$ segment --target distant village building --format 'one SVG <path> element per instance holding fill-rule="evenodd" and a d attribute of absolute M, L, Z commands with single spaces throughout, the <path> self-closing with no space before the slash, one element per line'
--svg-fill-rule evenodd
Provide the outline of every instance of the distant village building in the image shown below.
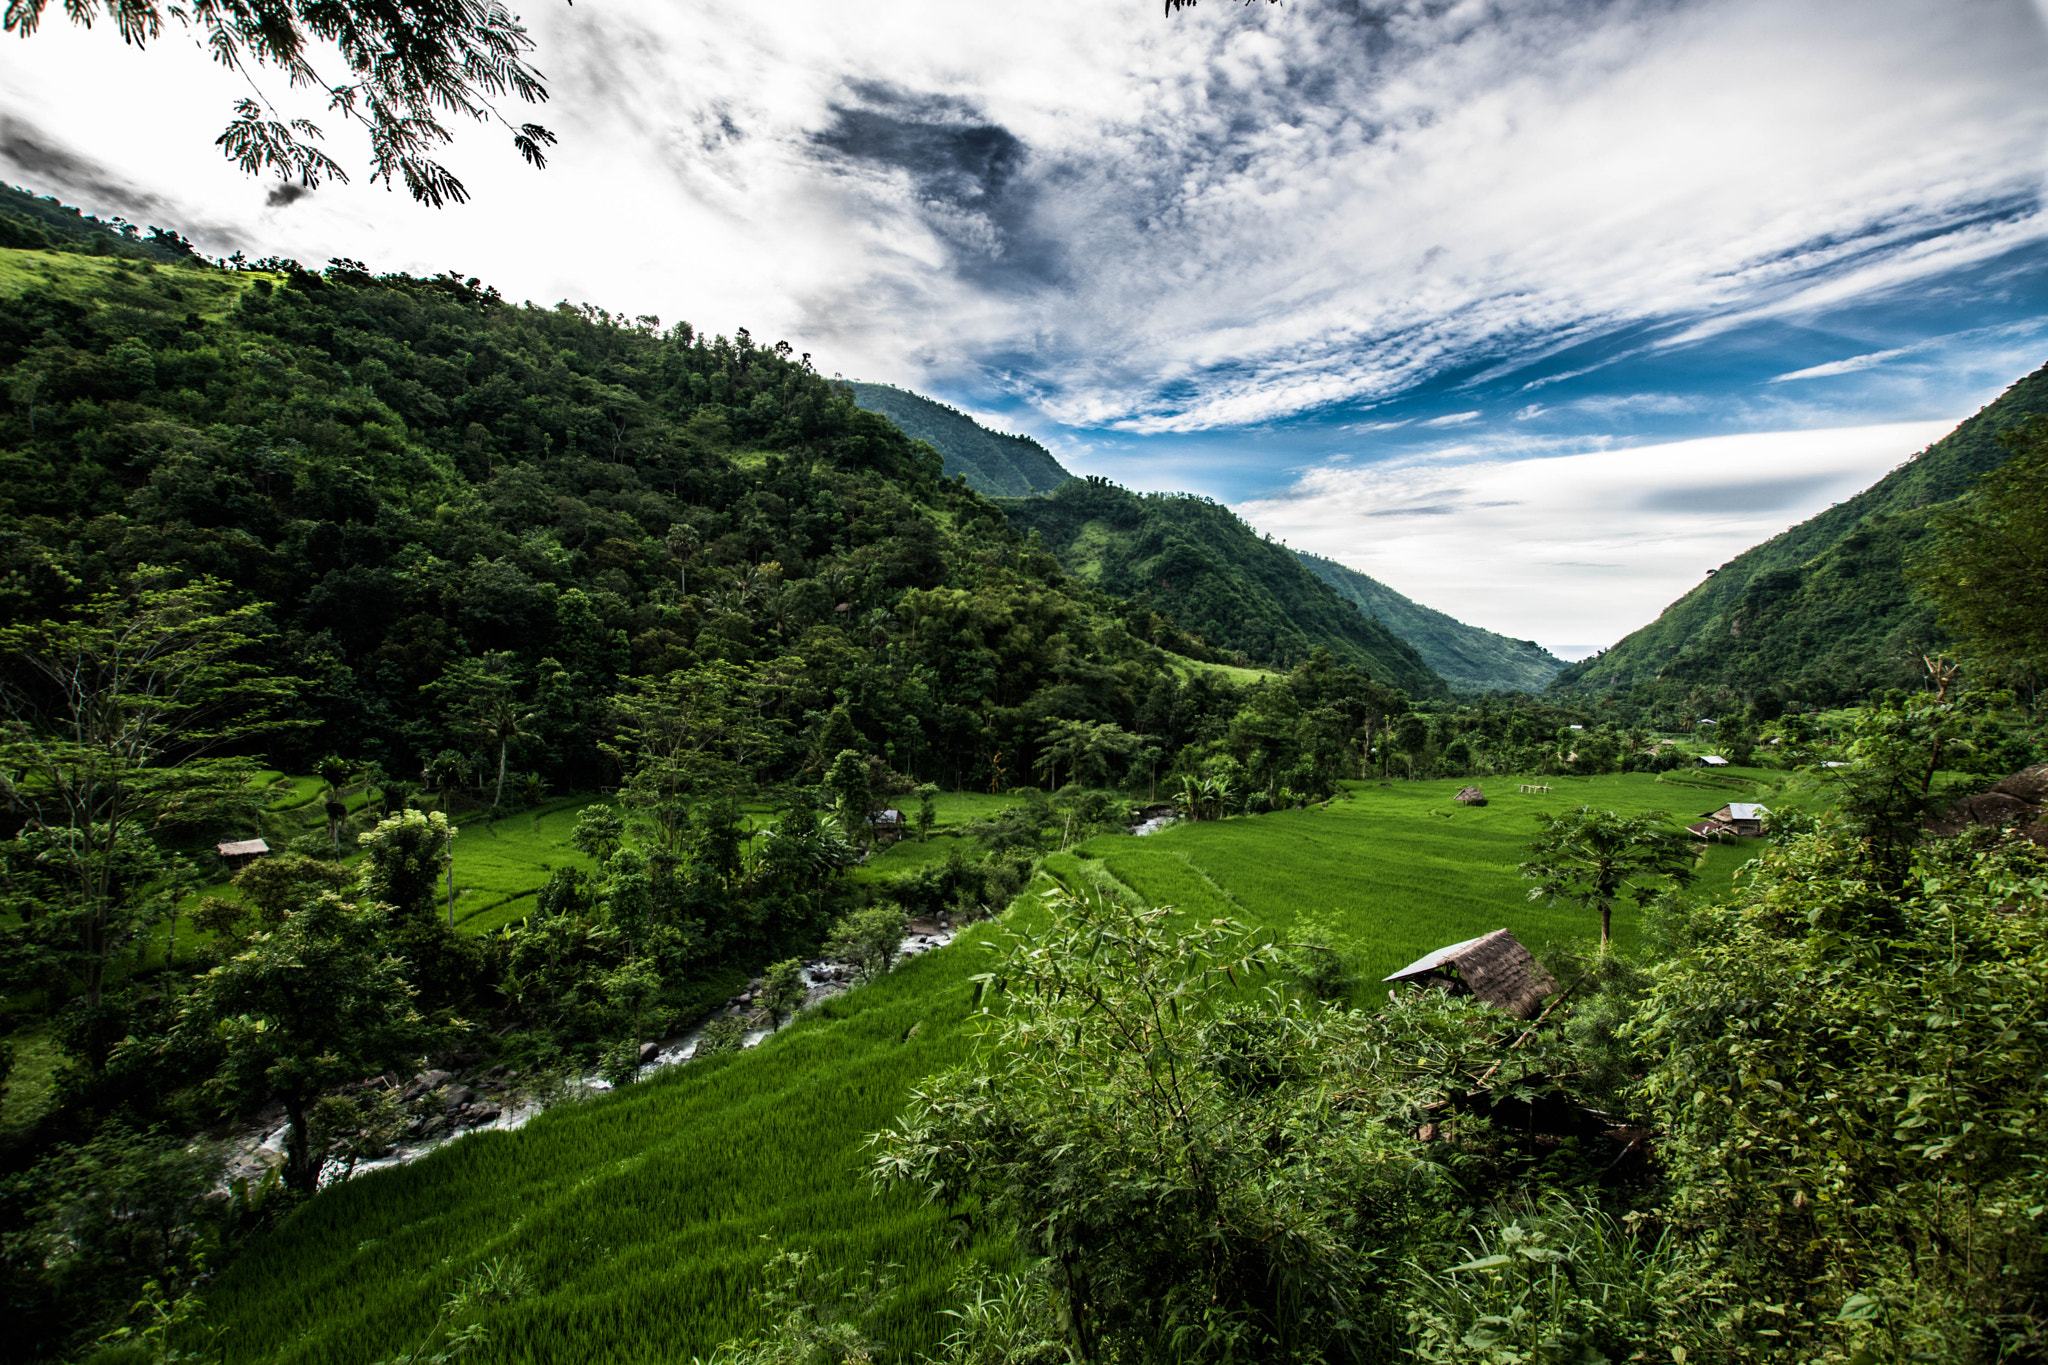
<path fill-rule="evenodd" d="M 230 867 L 238 870 L 257 857 L 270 853 L 268 845 L 262 838 L 241 841 L 225 841 L 217 844 L 217 853 Z"/>
<path fill-rule="evenodd" d="M 1687 826 L 1687 830 L 1703 840 L 1718 841 L 1730 838 L 1747 837 L 1761 837 L 1765 832 L 1765 819 L 1770 813 L 1767 807 L 1753 803 L 1730 803 L 1718 810 L 1703 815 L 1698 822 Z"/>
<path fill-rule="evenodd" d="M 1434 951 L 1383 980 L 1444 989 L 1456 994 L 1469 994 L 1523 1019 L 1534 1015 L 1542 1000 L 1556 991 L 1556 982 L 1526 948 L 1505 928 Z"/>

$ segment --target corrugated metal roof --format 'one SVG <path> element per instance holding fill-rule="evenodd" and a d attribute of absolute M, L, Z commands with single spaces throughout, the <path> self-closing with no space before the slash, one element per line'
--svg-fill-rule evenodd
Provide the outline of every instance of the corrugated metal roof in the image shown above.
<path fill-rule="evenodd" d="M 1752 803 L 1731 803 L 1726 807 L 1732 818 L 1738 820 L 1760 820 L 1769 813 L 1768 808 L 1760 804 Z"/>
<path fill-rule="evenodd" d="M 1480 942 L 1482 938 L 1473 938 L 1435 951 L 1385 978 L 1386 983 L 1412 976 L 1426 974 L 1449 962 L 1461 952 Z"/>
<path fill-rule="evenodd" d="M 228 857 L 266 854 L 270 851 L 266 842 L 262 838 L 248 840 L 217 843 L 217 851 L 220 856 Z"/>

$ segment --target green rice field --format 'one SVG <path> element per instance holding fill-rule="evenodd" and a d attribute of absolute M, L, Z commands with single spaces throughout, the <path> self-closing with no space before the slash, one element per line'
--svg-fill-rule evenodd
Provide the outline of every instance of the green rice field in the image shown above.
<path fill-rule="evenodd" d="M 552 1110 L 521 1131 L 470 1136 L 402 1169 L 378 1172 L 319 1196 L 232 1265 L 209 1294 L 211 1322 L 227 1328 L 225 1361 L 355 1365 L 391 1355 L 417 1340 L 455 1280 L 492 1258 L 519 1260 L 540 1291 L 504 1312 L 480 1361 L 654 1362 L 690 1359 L 752 1326 L 745 1298 L 770 1247 L 814 1248 L 825 1265 L 893 1264 L 899 1288 L 880 1333 L 891 1358 L 906 1361 L 934 1344 L 946 1321 L 935 1312 L 953 1275 L 971 1257 L 1001 1257 L 1000 1245 L 956 1246 L 941 1213 L 898 1195 L 876 1198 L 860 1179 L 866 1136 L 890 1122 L 915 1082 L 968 1054 L 971 987 L 985 927 L 865 988 L 825 1003 L 758 1048 L 672 1069 L 619 1092 Z M 1178 827 L 1143 840 L 1109 835 L 1047 860 L 1047 873 L 1071 884 L 1126 889 L 1148 902 L 1284 930 L 1305 913 L 1331 916 L 1347 937 L 1364 975 L 1376 978 L 1437 946 L 1506 926 L 1536 947 L 1593 939 L 1597 926 L 1581 912 L 1530 904 L 1514 871 L 1538 813 L 1587 803 L 1628 812 L 1662 808 L 1687 820 L 1732 798 L 1774 800 L 1778 774 L 1744 771 L 1753 793 L 1657 781 L 1645 775 L 1549 780 L 1549 793 L 1516 793 L 1517 779 L 1487 779 L 1488 807 L 1452 805 L 1459 782 L 1363 784 L 1325 808 Z M 1750 851 L 1725 845 L 1707 853 L 1698 895 L 1722 891 Z M 944 839 L 893 848 L 866 871 L 908 870 L 944 852 Z M 1615 917 L 1623 947 L 1636 931 L 1626 910 Z M 538 815 L 531 839 L 544 840 L 555 816 Z M 980 814 L 954 805 L 948 823 Z M 1029 893 L 1011 915 L 1033 914 Z"/>

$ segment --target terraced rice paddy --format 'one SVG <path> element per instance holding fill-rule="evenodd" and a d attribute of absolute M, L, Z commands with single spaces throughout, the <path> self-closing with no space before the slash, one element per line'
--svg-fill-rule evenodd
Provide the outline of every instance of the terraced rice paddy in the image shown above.
<path fill-rule="evenodd" d="M 895 1264 L 899 1292 L 881 1332 L 898 1353 L 931 1345 L 937 1309 L 962 1257 L 1001 1248 L 953 1249 L 943 1213 L 900 1194 L 877 1199 L 859 1179 L 866 1136 L 892 1118 L 911 1084 L 965 1057 L 974 950 L 962 944 L 910 961 L 883 981 L 825 1003 L 758 1048 L 677 1067 L 616 1093 L 552 1110 L 516 1133 L 482 1133 L 451 1144 L 411 1166 L 374 1174 L 326 1192 L 238 1262 L 210 1297 L 215 1321 L 229 1325 L 228 1361 L 373 1362 L 416 1341 L 455 1281 L 487 1259 L 517 1259 L 544 1292 L 504 1313 L 485 1359 L 512 1362 L 643 1362 L 684 1360 L 749 1327 L 746 1298 L 769 1244 L 815 1248 L 823 1262 L 840 1265 Z"/>
<path fill-rule="evenodd" d="M 1286 933 L 1308 912 L 1338 926 L 1361 976 L 1376 981 L 1432 948 L 1508 927 L 1535 951 L 1597 936 L 1597 922 L 1582 910 L 1528 901 L 1528 884 L 1516 875 L 1539 812 L 1558 813 L 1582 803 L 1632 814 L 1660 808 L 1686 819 L 1740 797 L 1737 793 L 1695 791 L 1631 775 L 1581 779 L 1545 778 L 1550 792 L 1520 793 L 1516 779 L 1487 781 L 1485 807 L 1457 806 L 1451 799 L 1462 782 L 1358 785 L 1349 801 L 1259 817 L 1177 826 L 1142 840 L 1110 835 L 1077 849 L 1082 861 L 1099 860 L 1107 874 L 1153 904 L 1173 904 L 1192 914 L 1228 916 Z M 1724 890 L 1732 873 L 1751 853 L 1726 844 L 1712 849 L 1702 870 L 1702 889 Z M 1637 927 L 1632 912 L 1619 910 L 1615 920 L 1617 947 L 1633 949 Z"/>
<path fill-rule="evenodd" d="M 812 1247 L 826 1265 L 896 1264 L 899 1290 L 881 1332 L 892 1359 L 909 1360 L 944 1331 L 934 1309 L 967 1257 L 1001 1257 L 1002 1246 L 955 1247 L 942 1213 L 898 1195 L 876 1198 L 860 1180 L 866 1135 L 890 1122 L 915 1082 L 968 1054 L 971 987 L 984 929 L 810 1013 L 758 1049 L 683 1066 L 611 1095 L 554 1110 L 519 1132 L 466 1137 L 405 1168 L 373 1174 L 323 1194 L 236 1262 L 211 1293 L 211 1320 L 228 1328 L 226 1361 L 356 1365 L 388 1356 L 417 1340 L 455 1280 L 494 1257 L 520 1261 L 540 1287 L 537 1296 L 505 1311 L 481 1362 L 645 1362 L 685 1360 L 752 1326 L 745 1297 L 770 1246 Z M 1328 808 L 1181 827 L 1142 840 L 1110 835 L 1047 861 L 1048 872 L 1070 882 L 1129 887 L 1148 901 L 1286 930 L 1304 913 L 1330 914 L 1351 938 L 1364 975 L 1379 977 L 1434 947 L 1506 925 L 1538 947 L 1596 933 L 1590 915 L 1529 904 L 1513 869 L 1533 828 L 1532 813 L 1586 802 L 1629 812 L 1662 807 L 1687 818 L 1728 798 L 1636 776 L 1549 781 L 1553 792 L 1522 797 L 1511 780 L 1488 780 L 1489 807 L 1454 807 L 1455 781 L 1364 786 Z M 1701 892 L 1720 891 L 1748 851 L 1728 846 L 1710 853 Z M 874 865 L 919 863 L 907 845 Z M 1635 928 L 1625 913 L 1616 920 L 1625 944 Z"/>

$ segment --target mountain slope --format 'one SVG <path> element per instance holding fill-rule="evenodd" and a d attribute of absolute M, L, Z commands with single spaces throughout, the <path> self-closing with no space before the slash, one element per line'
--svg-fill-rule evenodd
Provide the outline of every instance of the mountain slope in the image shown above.
<path fill-rule="evenodd" d="M 1730 688 L 1749 695 L 1769 686 L 1791 698 L 1826 705 L 1912 681 L 1918 668 L 1915 652 L 1939 640 L 1933 609 L 1914 595 L 1903 576 L 1907 560 L 1941 506 L 1964 493 L 1974 478 L 2005 460 L 2000 435 L 2048 407 L 2048 365 L 2012 385 L 2000 398 L 1866 490 L 1732 559 L 1652 622 L 1602 654 L 1566 669 L 1551 685 L 1557 690 L 1594 691 L 1661 683 L 1666 688 Z"/>
<path fill-rule="evenodd" d="M 1050 491 L 1073 478 L 1041 444 L 1027 437 L 993 433 L 959 411 L 914 393 L 881 384 L 854 382 L 852 386 L 858 406 L 886 417 L 911 438 L 927 441 L 944 455 L 946 476 L 963 475 L 969 487 L 986 496 L 1027 497 Z"/>
<path fill-rule="evenodd" d="M 1377 580 L 1321 556 L 1295 551 L 1298 558 L 1333 590 L 1414 647 L 1426 663 L 1455 687 L 1476 690 L 1539 691 L 1568 665 L 1532 641 L 1516 640 L 1470 625 L 1405 597 Z"/>
<path fill-rule="evenodd" d="M 1366 668 L 1379 681 L 1419 694 L 1440 694 L 1445 685 L 1414 648 L 1352 605 L 1284 548 L 1260 536 L 1223 505 L 1193 495 L 1137 494 L 1097 478 L 1071 480 L 1044 497 L 996 500 L 1018 530 L 1035 533 L 1070 572 L 1103 589 L 1165 613 L 1212 644 L 1240 651 L 1258 664 L 1287 667 L 1326 645 L 1338 661 Z"/>

